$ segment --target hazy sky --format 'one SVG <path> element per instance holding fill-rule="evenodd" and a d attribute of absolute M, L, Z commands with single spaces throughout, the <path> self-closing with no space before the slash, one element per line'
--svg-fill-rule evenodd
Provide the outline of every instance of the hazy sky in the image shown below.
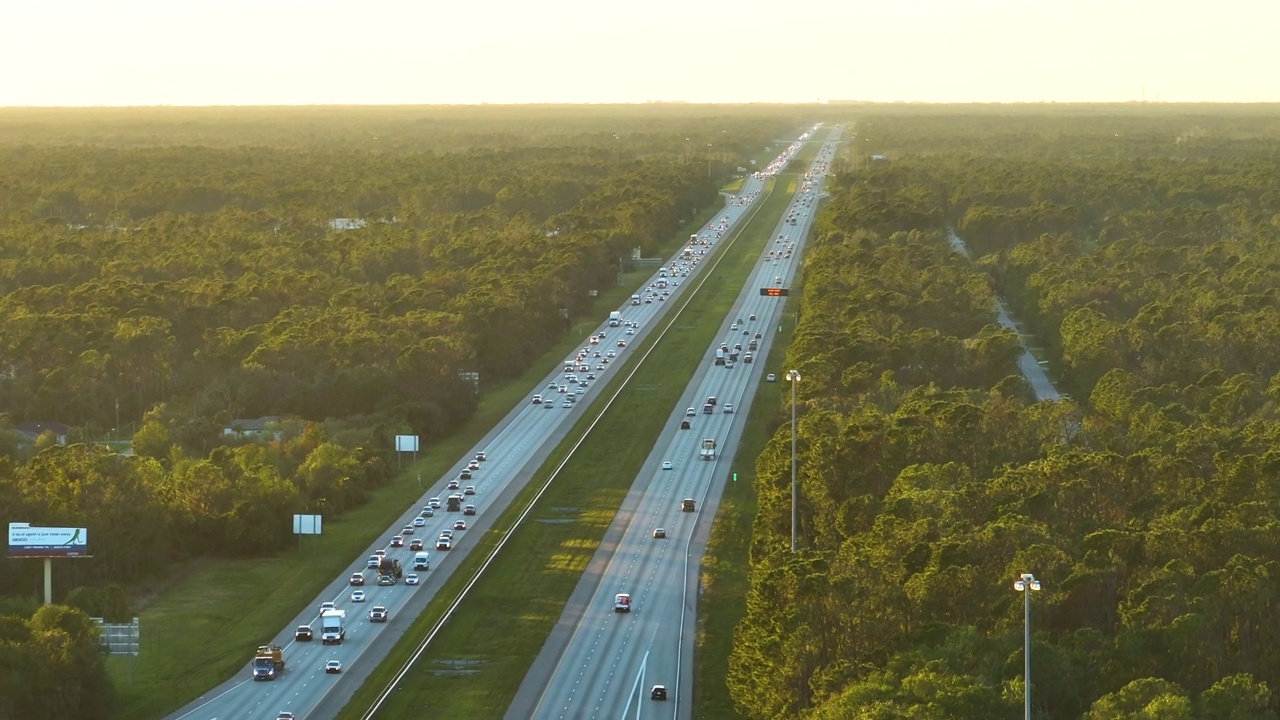
<path fill-rule="evenodd" d="M 1126 101 L 1143 99 L 1170 101 L 1280 101 L 1280 3 L 1276 0 L 906 0 L 724 0 L 217 0 L 1 0 L 0 105 L 385 104 L 690 101 L 695 102 L 810 102 L 830 99 L 957 101 Z"/>

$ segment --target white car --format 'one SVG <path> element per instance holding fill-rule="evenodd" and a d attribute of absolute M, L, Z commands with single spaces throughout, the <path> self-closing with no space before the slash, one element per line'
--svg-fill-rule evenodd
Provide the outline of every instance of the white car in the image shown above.
<path fill-rule="evenodd" d="M 351 593 L 351 602 L 364 602 L 366 597 L 364 590 L 356 590 Z"/>
<path fill-rule="evenodd" d="M 336 603 L 329 601 L 323 602 L 320 606 L 320 612 L 323 613 L 327 611 L 336 609 Z"/>
<path fill-rule="evenodd" d="M 441 507 L 441 503 L 440 498 L 436 497 L 432 498 L 428 501 L 428 506 L 434 509 L 438 509 Z"/>
<path fill-rule="evenodd" d="M 336 659 L 327 661 L 324 667 L 325 674 L 337 674 L 342 672 L 342 662 Z"/>
<path fill-rule="evenodd" d="M 419 516 L 413 520 L 413 525 L 416 527 L 421 527 L 425 526 L 425 517 Z"/>
<path fill-rule="evenodd" d="M 662 470 L 672 470 L 673 466 L 672 462 L 668 461 L 663 461 L 661 467 Z"/>
<path fill-rule="evenodd" d="M 419 585 L 419 575 L 410 573 L 405 576 L 404 581 L 406 585 Z"/>
<path fill-rule="evenodd" d="M 732 403 L 726 403 L 723 410 L 723 414 L 732 414 L 734 411 L 734 407 Z"/>
<path fill-rule="evenodd" d="M 696 416 L 696 413 L 695 408 L 690 407 L 692 408 L 687 408 L 686 413 L 686 417 L 692 417 Z"/>

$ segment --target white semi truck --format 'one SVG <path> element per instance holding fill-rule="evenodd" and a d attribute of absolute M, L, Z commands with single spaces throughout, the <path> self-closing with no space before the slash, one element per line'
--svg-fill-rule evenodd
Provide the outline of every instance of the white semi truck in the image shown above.
<path fill-rule="evenodd" d="M 345 610 L 325 610 L 321 615 L 322 633 L 322 644 L 341 644 L 345 638 Z"/>
<path fill-rule="evenodd" d="M 618 311 L 611 311 L 609 317 L 609 327 L 619 327 L 621 320 L 621 313 Z"/>
<path fill-rule="evenodd" d="M 707 438 L 702 440 L 701 452 L 700 456 L 702 460 L 714 460 L 715 458 L 717 444 L 715 439 L 711 438 Z"/>

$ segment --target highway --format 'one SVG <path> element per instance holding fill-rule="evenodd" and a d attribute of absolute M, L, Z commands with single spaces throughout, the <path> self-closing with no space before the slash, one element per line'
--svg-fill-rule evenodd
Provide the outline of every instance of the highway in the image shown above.
<path fill-rule="evenodd" d="M 766 374 L 773 373 L 777 382 L 785 382 L 786 369 L 765 367 L 769 345 L 779 327 L 782 299 L 761 294 L 761 288 L 788 287 L 822 192 L 823 177 L 839 141 L 840 127 L 828 135 L 740 295 L 699 369 L 688 385 L 601 546 L 548 642 L 526 677 L 506 716 L 506 720 L 691 718 L 692 674 L 699 564 L 724 482 L 732 471 L 729 465 L 758 384 Z M 716 365 L 716 350 L 741 344 L 744 352 L 753 338 L 760 344 L 750 364 Z M 629 593 L 631 612 L 615 613 L 615 594 Z M 704 439 L 716 440 L 715 459 L 700 459 Z M 650 699 L 652 685 L 664 685 L 669 696 L 665 702 Z M 684 512 L 681 508 L 683 499 L 694 499 L 696 511 Z M 713 395 L 716 399 L 709 415 L 704 407 Z M 656 528 L 665 530 L 665 538 L 654 537 Z"/>
<path fill-rule="evenodd" d="M 530 394 L 530 402 L 516 407 L 451 469 L 405 509 L 404 513 L 293 619 L 273 637 L 262 637 L 261 644 L 275 643 L 283 647 L 286 669 L 275 681 L 254 681 L 249 670 L 255 647 L 244 647 L 245 664 L 240 672 L 170 716 L 173 720 L 272 720 L 283 710 L 308 720 L 334 717 L 433 597 L 484 532 L 534 474 L 583 413 L 613 368 L 619 367 L 708 262 L 685 263 L 689 275 L 669 278 L 665 300 L 658 292 L 643 290 L 639 306 L 629 302 L 618 309 L 624 321 L 635 324 L 634 335 L 625 335 L 626 327 L 608 327 L 608 309 L 601 312 L 603 338 L 596 345 L 584 345 L 590 370 L 576 375 L 594 374 L 597 378 L 575 388 L 580 400 L 566 408 L 558 386 L 567 384 L 563 365 L 558 363 Z M 477 515 L 465 517 L 439 509 L 411 534 L 404 536 L 405 548 L 390 547 L 391 538 L 414 521 L 431 498 L 439 498 L 443 506 L 449 480 L 457 479 L 477 451 L 487 455 L 470 480 L 459 480 L 461 486 L 474 485 L 477 493 L 464 499 L 477 507 Z M 767 180 L 767 174 L 748 175 L 738 195 L 729 199 L 723 211 L 698 233 L 708 254 L 750 212 Z M 380 549 L 399 561 L 410 574 L 414 553 L 407 545 L 414 538 L 423 538 L 431 558 L 431 570 L 419 573 L 421 585 L 377 586 L 374 571 L 366 569 L 368 557 Z M 320 604 L 329 600 L 346 612 L 347 638 L 339 645 L 323 645 L 320 641 Z M 438 534 L 464 518 L 469 528 L 455 532 L 453 547 L 447 551 L 434 550 Z M 367 600 L 359 603 L 351 601 L 350 575 L 363 571 Z M 369 623 L 368 610 L 379 605 L 390 611 L 387 623 Z M 301 625 L 311 625 L 317 638 L 311 641 L 294 641 L 294 629 Z M 343 666 L 341 674 L 326 674 L 323 669 L 328 660 L 339 660 Z M 787 159 L 801 147 L 800 141 L 788 147 L 774 164 Z M 536 393 L 553 402 L 534 404 L 531 397 Z M 647 285 L 655 287 L 663 271 L 656 272 Z"/>

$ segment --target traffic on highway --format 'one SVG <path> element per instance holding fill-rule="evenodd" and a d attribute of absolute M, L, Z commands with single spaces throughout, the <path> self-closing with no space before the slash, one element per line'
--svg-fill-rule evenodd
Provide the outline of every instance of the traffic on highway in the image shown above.
<path fill-rule="evenodd" d="M 184 720 L 303 718 L 333 718 L 424 608 L 492 521 L 536 472 L 585 409 L 590 397 L 686 288 L 689 280 L 697 275 L 716 246 L 751 210 L 771 174 L 786 164 L 802 144 L 808 132 L 764 171 L 748 175 L 737 195 L 728 198 L 725 208 L 621 307 L 529 393 L 529 401 L 514 408 L 484 439 L 418 498 L 397 519 L 274 638 L 263 638 L 260 648 L 245 648 L 245 669 L 169 717 Z M 785 278 L 790 266 L 790 246 L 785 259 L 765 272 Z"/>
<path fill-rule="evenodd" d="M 734 306 L 722 323 L 717 340 L 708 348 L 699 372 L 692 378 L 635 484 L 608 535 L 619 540 L 603 543 L 593 564 L 606 567 L 598 576 L 583 576 L 587 599 L 584 604 L 569 603 L 558 625 L 574 628 L 564 637 L 550 639 L 529 673 L 506 717 L 510 719 L 691 717 L 691 675 L 697 599 L 698 567 L 709 528 L 723 484 L 731 471 L 726 459 L 734 456 L 745 416 L 760 380 L 776 381 L 783 369 L 765 367 L 763 359 L 777 330 L 781 304 L 770 288 L 788 288 L 822 190 L 823 179 L 840 137 L 840 127 L 828 134 Z"/>

